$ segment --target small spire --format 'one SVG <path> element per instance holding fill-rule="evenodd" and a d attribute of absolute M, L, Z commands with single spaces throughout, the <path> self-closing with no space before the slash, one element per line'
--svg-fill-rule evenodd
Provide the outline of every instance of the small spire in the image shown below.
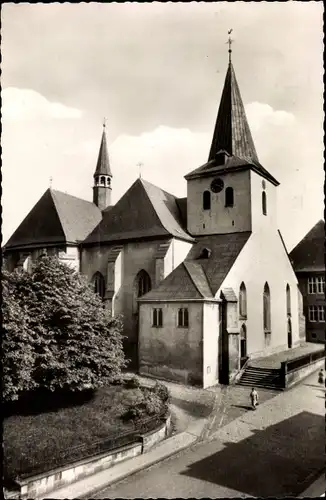
<path fill-rule="evenodd" d="M 108 175 L 112 176 L 110 166 L 108 151 L 107 147 L 106 134 L 106 121 L 104 117 L 103 124 L 103 130 L 100 148 L 97 162 L 96 169 L 94 175 L 95 176 L 105 174 L 103 175 Z"/>
<path fill-rule="evenodd" d="M 228 52 L 229 54 L 229 64 L 231 64 L 231 57 L 232 51 L 231 46 L 233 42 L 233 40 L 230 36 L 233 30 L 234 29 L 229 29 L 228 32 L 229 38 L 228 36 L 228 41 L 226 42 L 229 46 Z"/>

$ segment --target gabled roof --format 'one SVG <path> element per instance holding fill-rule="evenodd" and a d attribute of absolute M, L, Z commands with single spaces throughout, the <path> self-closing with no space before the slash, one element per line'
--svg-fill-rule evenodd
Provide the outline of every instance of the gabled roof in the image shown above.
<path fill-rule="evenodd" d="M 306 235 L 296 246 L 290 253 L 290 259 L 296 272 L 305 271 L 318 271 L 325 270 L 325 224 L 324 220 L 320 220 Z"/>
<path fill-rule="evenodd" d="M 105 130 L 105 126 L 104 125 L 102 136 L 100 148 L 94 177 L 98 175 L 104 174 L 105 175 L 110 175 L 112 178 L 112 175 L 110 167 L 109 157 L 106 138 Z"/>
<path fill-rule="evenodd" d="M 173 195 L 142 179 L 137 179 L 129 189 L 117 203 L 117 204 L 108 211 L 103 211 L 103 220 L 85 240 L 84 245 L 96 243 L 96 244 L 116 241 L 123 241 L 135 239 L 161 237 L 169 235 L 188 241 L 194 241 L 194 239 L 188 234 L 181 218 L 181 214 L 177 204 L 177 200 Z"/>
<path fill-rule="evenodd" d="M 90 202 L 53 189 L 48 189 L 32 209 L 13 234 L 5 246 L 5 250 L 11 249 L 30 248 L 41 245 L 62 244 L 75 244 L 83 241 L 88 234 L 98 225 L 102 217 L 101 212 L 96 205 Z"/>
<path fill-rule="evenodd" d="M 157 287 L 141 297 L 140 301 L 153 300 L 175 300 L 211 298 L 213 297 L 204 272 L 199 263 L 191 264 L 182 263 L 167 276 Z"/>
<path fill-rule="evenodd" d="M 187 256 L 186 261 L 196 262 L 201 265 L 207 278 L 211 290 L 214 296 L 222 284 L 228 273 L 231 269 L 240 252 L 251 235 L 251 232 L 240 232 L 236 233 L 222 234 L 198 237 L 196 245 L 195 243 Z M 209 258 L 201 258 L 204 248 L 211 250 Z"/>
<path fill-rule="evenodd" d="M 141 297 L 140 301 L 153 300 L 179 300 L 213 298 L 231 269 L 236 259 L 250 236 L 251 232 L 243 232 L 199 237 L 197 242 L 192 247 L 185 261 L 170 273 L 157 287 Z M 211 251 L 209 258 L 199 258 L 203 253 L 203 248 L 209 248 Z"/>
<path fill-rule="evenodd" d="M 278 182 L 259 162 L 257 154 L 247 119 L 239 88 L 232 63 L 230 62 L 228 67 L 212 140 L 208 161 L 203 165 L 189 173 L 184 178 L 188 180 L 193 178 L 212 175 L 214 173 L 222 174 L 231 171 L 247 169 L 251 169 L 277 186 Z"/>

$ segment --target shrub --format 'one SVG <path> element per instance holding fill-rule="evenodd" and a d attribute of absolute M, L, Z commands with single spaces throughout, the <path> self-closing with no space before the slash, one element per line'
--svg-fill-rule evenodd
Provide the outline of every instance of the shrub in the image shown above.
<path fill-rule="evenodd" d="M 163 403 L 168 404 L 170 403 L 171 397 L 169 389 L 163 383 L 157 382 L 154 387 L 153 390 L 154 393 L 160 398 Z"/>
<path fill-rule="evenodd" d="M 141 385 L 139 380 L 138 377 L 134 376 L 130 378 L 127 378 L 125 381 L 125 387 L 129 389 L 135 389 L 140 387 L 140 385 Z"/>

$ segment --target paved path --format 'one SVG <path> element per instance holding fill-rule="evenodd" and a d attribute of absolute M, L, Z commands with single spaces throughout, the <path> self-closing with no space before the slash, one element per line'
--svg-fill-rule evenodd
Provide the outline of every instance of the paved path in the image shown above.
<path fill-rule="evenodd" d="M 208 497 L 212 498 L 286 496 L 297 496 L 312 483 L 316 474 L 324 467 L 325 461 L 324 436 L 324 389 L 316 383 L 317 374 L 315 373 L 299 385 L 289 391 L 271 395 L 260 392 L 262 402 L 255 412 L 243 408 L 236 408 L 243 414 L 232 420 L 232 398 L 238 399 L 232 389 L 219 392 L 218 410 L 206 426 L 207 441 L 195 445 L 102 491 L 92 498 L 199 498 Z M 238 392 L 238 398 L 242 401 L 247 394 Z M 231 397 L 231 405 L 223 404 L 223 397 L 225 402 Z M 237 387 L 233 390 L 245 389 Z M 245 403 L 237 405 L 245 407 Z"/>
<path fill-rule="evenodd" d="M 301 356 L 318 351 L 323 349 L 323 344 L 309 343 L 307 342 L 297 347 L 276 353 L 266 357 L 260 358 L 255 358 L 249 362 L 249 366 L 255 367 L 277 369 L 281 368 L 281 362 L 294 359 Z"/>

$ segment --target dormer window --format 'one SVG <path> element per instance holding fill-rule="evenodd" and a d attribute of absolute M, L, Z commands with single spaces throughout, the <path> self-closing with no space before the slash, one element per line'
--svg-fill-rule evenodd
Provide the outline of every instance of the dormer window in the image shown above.
<path fill-rule="evenodd" d="M 211 193 L 208 191 L 204 191 L 203 196 L 203 210 L 210 210 L 211 206 Z"/>
<path fill-rule="evenodd" d="M 225 207 L 233 207 L 234 205 L 234 191 L 232 187 L 227 187 L 225 191 Z"/>
<path fill-rule="evenodd" d="M 206 259 L 210 258 L 211 254 L 211 249 L 207 248 L 204 248 L 200 254 L 199 257 L 199 259 Z"/>

